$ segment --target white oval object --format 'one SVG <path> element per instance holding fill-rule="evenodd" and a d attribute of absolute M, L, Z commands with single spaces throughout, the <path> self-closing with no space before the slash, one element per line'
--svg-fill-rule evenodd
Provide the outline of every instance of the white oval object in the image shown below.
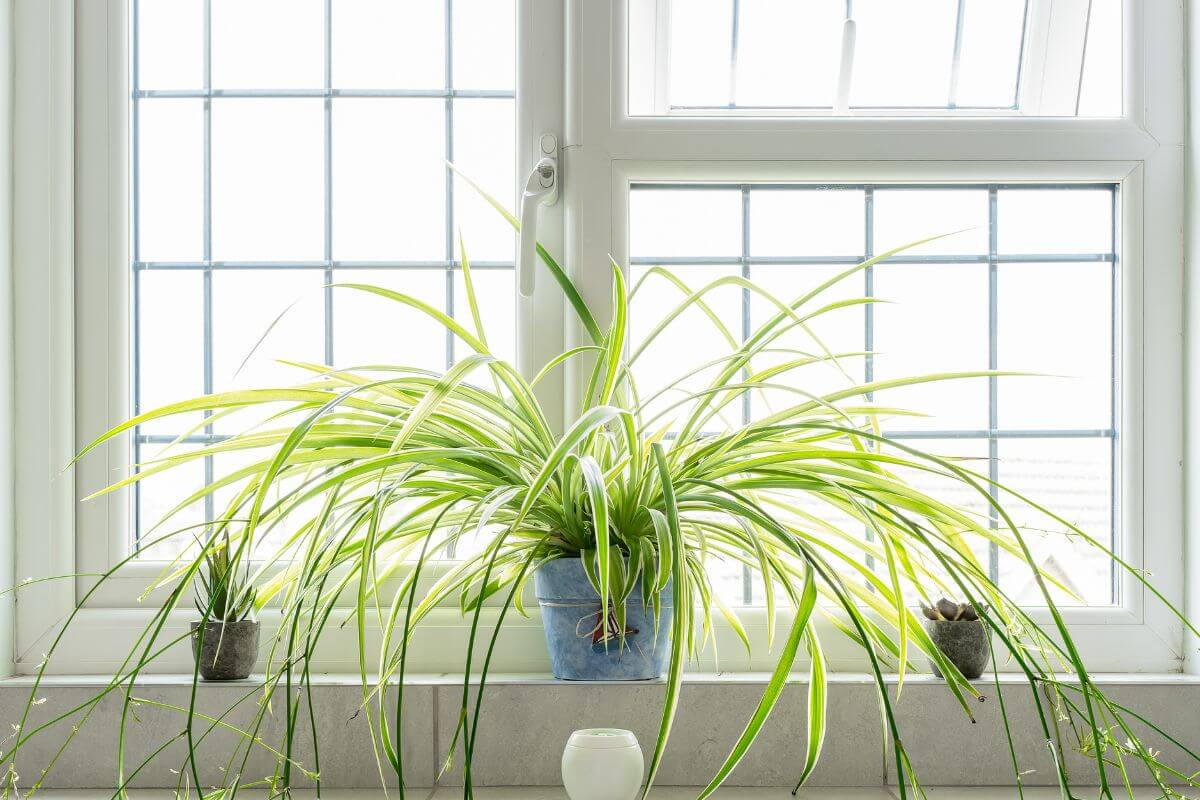
<path fill-rule="evenodd" d="M 576 730 L 569 739 L 562 756 L 562 775 L 564 786 L 571 800 L 634 800 L 641 786 L 644 768 L 642 751 L 633 733 L 626 730 L 606 728 Z"/>

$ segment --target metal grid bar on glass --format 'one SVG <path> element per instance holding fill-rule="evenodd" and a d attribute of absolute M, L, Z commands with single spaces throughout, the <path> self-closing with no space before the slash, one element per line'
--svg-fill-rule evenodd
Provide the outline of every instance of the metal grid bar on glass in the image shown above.
<path fill-rule="evenodd" d="M 966 0 L 958 0 L 955 9 L 955 25 L 947 101 L 945 105 L 853 105 L 852 108 L 865 111 L 1017 111 L 1019 107 L 1020 89 L 1022 84 L 1030 13 L 1029 0 L 1024 3 L 1022 14 L 1022 27 L 1012 103 L 1005 105 L 960 105 L 958 100 L 966 16 Z M 729 53 L 729 101 L 721 105 L 687 104 L 669 104 L 671 111 L 697 112 L 735 109 L 767 113 L 786 111 L 833 111 L 833 106 L 740 104 L 738 100 L 738 56 L 741 45 L 741 19 L 744 5 L 738 0 L 731 0 L 732 20 Z M 846 0 L 846 19 L 854 19 L 854 6 L 852 0 Z"/>
<path fill-rule="evenodd" d="M 1117 193 L 1115 185 L 1103 183 L 1039 184 L 998 183 L 988 184 L 840 184 L 676 183 L 648 182 L 632 184 L 631 190 L 736 191 L 740 197 L 741 229 L 740 253 L 736 256 L 705 257 L 639 256 L 628 259 L 632 266 L 738 266 L 742 276 L 752 280 L 754 267 L 803 267 L 807 265 L 855 265 L 875 257 L 876 192 L 900 189 L 930 191 L 977 189 L 988 193 L 988 242 L 986 255 L 897 255 L 885 260 L 889 264 L 986 266 L 987 272 L 987 365 L 992 371 L 999 368 L 1000 322 L 1000 266 L 1006 264 L 1098 264 L 1110 270 L 1114 310 L 1112 324 L 1111 417 L 1107 428 L 1003 428 L 1000 424 L 1000 398 L 998 378 L 988 377 L 987 429 L 885 430 L 883 434 L 898 440 L 971 440 L 988 442 L 988 479 L 998 483 L 1001 441 L 1105 439 L 1111 442 L 1110 545 L 1115 550 L 1118 540 L 1118 388 L 1117 249 Z M 756 192 L 854 190 L 863 192 L 864 252 L 851 256 L 804 255 L 764 257 L 752 255 L 751 206 Z M 999 193 L 1007 189 L 1059 191 L 1100 190 L 1111 193 L 1113 236 L 1109 253 L 1003 254 L 999 252 Z M 872 304 L 864 307 L 864 381 L 875 380 L 876 327 Z M 751 334 L 749 291 L 743 290 L 741 329 L 743 342 Z M 989 548 L 988 569 L 993 580 L 999 580 L 999 548 L 993 543 Z M 864 269 L 864 296 L 875 297 L 874 267 Z M 743 596 L 746 603 L 752 602 L 753 585 L 749 569 L 743 569 Z M 994 528 L 1000 525 L 996 510 L 989 508 L 989 525 Z M 748 399 L 743 406 L 743 423 L 750 419 Z M 1114 577 L 1112 600 L 1117 602 L 1117 585 Z M 990 496 L 997 500 L 997 489 L 989 487 Z"/>
<path fill-rule="evenodd" d="M 130 18 L 131 276 L 131 399 L 134 414 L 143 410 L 143 372 L 138 341 L 145 332 L 140 311 L 144 300 L 143 275 L 153 272 L 193 272 L 202 275 L 202 357 L 203 392 L 214 392 L 214 326 L 220 322 L 220 308 L 214 308 L 213 278 L 217 273 L 282 270 L 320 271 L 323 279 L 322 298 L 323 356 L 328 364 L 334 361 L 335 304 L 332 288 L 339 270 L 440 271 L 445 274 L 445 311 L 453 315 L 455 302 L 455 273 L 462 269 L 455 242 L 455 189 L 451 170 L 445 170 L 443 217 L 446 231 L 442 259 L 345 260 L 335 258 L 334 227 L 334 169 L 335 101 L 352 98 L 444 100 L 444 136 L 441 155 L 447 162 L 453 160 L 455 103 L 461 100 L 515 101 L 514 89 L 461 88 L 454 85 L 454 0 L 445 0 L 442 32 L 444 47 L 444 85 L 440 88 L 410 88 L 402 86 L 367 89 L 335 86 L 333 33 L 336 22 L 334 0 L 323 0 L 322 86 L 309 89 L 254 88 L 223 89 L 212 86 L 213 41 L 212 0 L 203 1 L 202 80 L 198 89 L 144 88 L 139 83 L 139 0 L 131 0 Z M 322 259 L 309 261 L 281 260 L 213 260 L 213 160 L 212 103 L 235 99 L 323 99 L 322 183 L 323 225 Z M 202 107 L 203 147 L 202 251 L 200 260 L 146 260 L 141 249 L 140 183 L 142 144 L 140 118 L 144 102 L 198 101 Z M 181 439 L 175 435 L 136 429 L 133 439 L 133 459 L 140 463 L 147 455 L 146 447 L 174 443 L 201 445 L 224 441 L 227 437 L 208 426 Z M 141 515 L 143 486 L 136 483 L 132 497 L 133 545 L 136 549 L 143 529 Z M 479 260 L 471 263 L 474 270 L 514 270 L 514 260 Z M 448 368 L 455 357 L 453 336 L 447 331 L 444 357 Z M 212 456 L 204 458 L 204 480 L 211 485 L 215 476 Z M 205 498 L 205 522 L 215 519 L 212 497 Z"/>

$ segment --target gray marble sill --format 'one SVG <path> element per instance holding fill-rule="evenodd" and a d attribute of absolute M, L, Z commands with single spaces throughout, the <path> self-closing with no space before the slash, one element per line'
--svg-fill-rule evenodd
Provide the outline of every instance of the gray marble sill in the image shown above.
<path fill-rule="evenodd" d="M 1101 685 L 1180 686 L 1200 686 L 1200 675 L 1180 673 L 1097 673 L 1092 675 L 1093 682 Z M 630 686 L 665 683 L 661 681 L 613 682 L 578 682 L 558 680 L 547 674 L 492 673 L 487 678 L 488 685 L 544 685 L 585 687 L 599 685 Z M 684 683 L 703 685 L 738 684 L 756 685 L 768 683 L 771 674 L 764 672 L 732 672 L 712 673 L 697 672 L 684 674 Z M 108 685 L 112 677 L 107 675 L 79 675 L 58 674 L 43 676 L 41 684 L 46 687 L 87 687 Z M 405 680 L 406 685 L 423 686 L 441 686 L 460 685 L 464 682 L 462 673 L 409 674 Z M 179 686 L 192 684 L 192 674 L 146 674 L 137 679 L 140 686 Z M 315 686 L 361 686 L 360 675 L 353 673 L 323 673 L 310 676 Z M 828 677 L 831 684 L 873 684 L 874 677 L 866 673 L 831 673 Z M 31 686 L 36 676 L 18 675 L 0 679 L 0 688 Z M 942 680 L 928 674 L 908 674 L 904 683 L 911 685 L 941 684 Z M 1023 673 L 1000 673 L 999 679 L 1002 684 L 1022 684 L 1025 680 Z M 224 686 L 253 685 L 261 682 L 261 676 L 253 676 L 248 680 L 212 684 Z M 792 675 L 792 682 L 807 683 L 807 675 L 804 671 Z M 886 683 L 897 683 L 898 675 L 885 673 Z M 993 678 L 988 676 L 975 682 L 979 686 L 993 683 Z M 476 683 L 479 677 L 472 674 L 471 683 Z"/>
<path fill-rule="evenodd" d="M 806 788 L 799 793 L 798 800 L 898 800 L 900 796 L 895 787 L 863 787 L 859 788 Z M 559 787 L 498 787 L 475 789 L 474 796 L 479 800 L 568 800 L 565 791 Z M 929 800 L 1010 800 L 1017 795 L 1013 787 L 926 787 Z M 764 788 L 730 787 L 718 790 L 713 797 L 719 800 L 793 800 L 788 788 Z M 112 794 L 106 790 L 48 790 L 39 791 L 36 796 L 46 800 L 107 800 Z M 321 800 L 382 800 L 385 796 L 381 790 L 353 789 L 323 790 Z M 429 789 L 410 790 L 406 795 L 414 800 L 456 800 L 462 797 L 462 788 L 442 787 Z M 699 795 L 699 787 L 657 787 L 650 796 L 655 800 L 691 800 Z M 175 800 L 171 790 L 143 789 L 129 791 L 130 800 Z M 1024 788 L 1025 800 L 1060 800 L 1061 795 L 1057 789 L 1043 788 Z M 1149 800 L 1162 796 L 1156 789 L 1135 789 L 1134 800 Z M 297 800 L 316 800 L 315 792 L 308 790 L 294 790 L 291 796 Z M 266 794 L 244 789 L 241 793 L 249 800 L 265 800 Z M 1099 791 L 1077 790 L 1077 794 L 1086 800 L 1099 797 Z"/>

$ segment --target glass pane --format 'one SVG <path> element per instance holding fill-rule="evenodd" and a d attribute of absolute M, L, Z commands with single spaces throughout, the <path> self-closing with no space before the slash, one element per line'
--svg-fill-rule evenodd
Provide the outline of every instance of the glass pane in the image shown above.
<path fill-rule="evenodd" d="M 202 276 L 198 271 L 153 270 L 138 275 L 137 372 L 139 382 L 138 411 L 144 411 L 203 394 L 203 299 Z M 175 417 L 139 426 L 139 433 L 177 434 L 191 428 L 200 419 L 193 415 Z"/>
<path fill-rule="evenodd" d="M 202 101 L 173 98 L 142 101 L 139 105 L 138 145 L 140 156 L 138 167 L 138 244 L 137 259 L 144 261 L 197 261 L 203 259 L 203 134 Z"/>
<path fill-rule="evenodd" d="M 1054 8 L 1053 15 L 1028 0 L 806 0 L 700 0 L 670 3 L 669 15 L 653 0 L 628 2 L 628 92 L 630 114 L 718 114 L 747 110 L 757 115 L 964 116 L 992 115 L 1057 116 L 1118 116 L 1121 112 L 1122 62 L 1121 0 L 1099 0 Z M 844 109 L 836 93 L 844 78 L 848 94 Z M 1057 101 L 1040 105 L 1048 97 L 1067 98 L 1067 108 Z M 1087 35 L 1081 64 L 1080 38 Z M 1050 96 L 1035 90 L 1049 86 Z M 1044 55 L 1036 47 L 1052 48 Z"/>
<path fill-rule="evenodd" d="M 332 73 L 334 86 L 343 89 L 432 89 L 445 87 L 445 13 L 443 0 L 426 0 L 400 3 L 393 0 L 337 0 L 332 7 Z"/>
<path fill-rule="evenodd" d="M 861 190 L 752 190 L 750 202 L 751 231 L 750 252 L 752 256 L 783 257 L 861 256 L 865 253 L 864 194 Z"/>
<path fill-rule="evenodd" d="M 1108 439 L 1033 439 L 1000 441 L 999 454 L 999 482 L 1043 505 L 1107 547 L 1112 535 L 1112 442 Z M 1051 588 L 1054 601 L 1074 605 L 1108 605 L 1114 602 L 1112 560 L 1062 524 L 1024 504 L 1005 498 L 1005 507 L 1022 531 L 1038 565 L 1073 593 L 1076 598 L 1059 588 Z M 1046 605 L 1029 568 L 1006 553 L 1000 559 L 1001 586 L 1023 604 Z"/>
<path fill-rule="evenodd" d="M 840 0 L 810 0 L 800 3 L 789 0 L 742 0 L 740 5 L 736 103 L 742 106 L 832 107 L 836 90 L 845 4 Z"/>
<path fill-rule="evenodd" d="M 453 0 L 453 85 L 459 89 L 513 90 L 515 85 L 515 30 L 516 10 L 514 0 Z"/>
<path fill-rule="evenodd" d="M 322 0 L 212 0 L 212 85 L 216 88 L 239 89 L 281 89 L 320 88 L 324 82 L 324 9 Z"/>
<path fill-rule="evenodd" d="M 988 278 L 986 265 L 933 265 L 882 265 L 875 270 L 875 295 L 888 302 L 875 304 L 875 380 L 882 380 L 988 369 Z M 929 416 L 898 419 L 893 426 L 904 429 L 980 430 L 988 427 L 988 387 L 986 378 L 963 378 L 888 389 L 877 394 L 878 402 Z"/>
<path fill-rule="evenodd" d="M 793 369 L 772 378 L 771 383 L 801 392 L 784 389 L 757 392 L 751 396 L 751 417 L 757 419 L 817 396 L 844 389 L 863 380 L 865 365 L 865 311 L 863 305 L 852 305 L 824 312 L 810 319 L 803 328 L 786 319 L 780 326 L 785 332 L 771 343 L 770 350 L 751 362 L 755 371 L 789 362 L 801 362 Z M 814 265 L 773 265 L 752 267 L 750 279 L 780 302 L 790 305 L 846 270 L 844 266 Z M 797 309 L 800 316 L 808 316 L 831 304 L 864 296 L 864 279 L 861 273 L 836 283 Z M 750 302 L 752 334 L 779 314 L 778 307 L 768 299 L 752 293 Z M 856 398 L 845 402 L 856 403 Z"/>
<path fill-rule="evenodd" d="M 370 365 L 396 365 L 436 371 L 444 370 L 447 365 L 447 338 L 445 328 L 435 320 L 421 312 L 384 297 L 349 288 L 335 288 L 334 293 L 334 363 L 345 368 Z M 358 283 L 390 289 L 416 298 L 440 310 L 446 310 L 447 282 L 446 271 L 442 269 L 368 270 L 336 270 L 335 283 Z"/>
<path fill-rule="evenodd" d="M 1025 0 L 965 0 L 961 51 L 956 102 L 961 107 L 999 108 L 1016 106 L 1018 77 L 1021 67 L 1022 43 L 1025 27 Z"/>
<path fill-rule="evenodd" d="M 640 190 L 630 193 L 630 256 L 656 258 L 739 256 L 742 248 L 741 193 L 735 189 L 703 190 Z"/>
<path fill-rule="evenodd" d="M 1122 0 L 1091 0 L 1085 55 L 1080 90 L 1078 115 L 1083 116 L 1108 117 L 1120 116 L 1122 112 L 1122 65 L 1123 61 L 1122 20 Z"/>
<path fill-rule="evenodd" d="M 212 102 L 213 257 L 218 260 L 320 260 L 323 256 L 324 227 L 323 210 L 323 115 L 321 99 L 226 99 Z"/>
<path fill-rule="evenodd" d="M 453 160 L 458 169 L 509 209 L 515 209 L 515 101 L 507 99 L 463 99 L 454 101 L 454 131 Z M 456 231 L 461 233 L 466 244 L 468 257 L 476 261 L 514 261 L 515 233 L 512 227 L 474 188 L 462 181 L 456 181 L 454 189 L 454 220 Z"/>
<path fill-rule="evenodd" d="M 1001 190 L 998 194 L 998 249 L 1001 254 L 1108 254 L 1113 250 L 1113 192 L 1108 189 L 1078 189 L 1074 190 Z"/>
<path fill-rule="evenodd" d="M 216 392 L 238 388 L 286 386 L 308 379 L 311 373 L 279 362 L 286 360 L 321 364 L 324 360 L 323 315 L 323 272 L 315 269 L 303 270 L 264 269 L 260 270 L 216 270 L 212 276 L 213 310 L 213 379 Z"/>
<path fill-rule="evenodd" d="M 999 313 L 998 348 L 998 368 L 1005 370 L 1038 373 L 1039 377 L 1012 377 L 999 379 L 998 409 L 1001 427 L 1023 429 L 1107 429 L 1112 425 L 1113 335 L 1112 270 L 1108 264 L 1002 264 L 998 274 Z"/>
<path fill-rule="evenodd" d="M 203 82 L 203 18 L 204 6 L 202 0 L 139 0 L 137 5 L 138 83 L 140 89 L 199 89 Z"/>
<path fill-rule="evenodd" d="M 257 531 L 254 543 L 255 556 L 262 559 L 274 558 L 277 552 L 302 526 L 305 520 L 310 520 L 321 513 L 320 498 L 313 498 L 293 509 L 283 518 L 273 517 Z M 220 479 L 252 464 L 259 463 L 271 456 L 270 450 L 225 453 L 213 456 L 213 476 Z M 240 482 L 235 482 L 232 486 L 224 487 L 214 493 L 214 520 L 246 518 L 248 505 L 244 500 L 240 507 L 230 507 L 236 499 Z M 274 482 L 266 494 L 267 509 L 280 501 L 287 501 L 306 479 L 310 484 L 316 476 L 311 472 L 307 474 L 295 473 Z M 286 554 L 281 557 L 285 562 L 291 556 Z M 294 543 L 290 552 L 295 553 L 297 548 Z M 310 529 L 306 535 L 313 535 Z"/>
<path fill-rule="evenodd" d="M 874 253 L 878 254 L 931 237 L 943 237 L 902 251 L 901 256 L 938 255 L 985 255 L 988 251 L 988 192 L 982 189 L 947 190 L 935 189 L 901 190 L 878 189 L 874 193 Z"/>
<path fill-rule="evenodd" d="M 913 467 L 889 467 L 889 471 L 906 481 L 912 486 L 938 500 L 952 505 L 964 512 L 971 521 L 987 528 L 990 504 L 980 492 L 962 481 L 947 475 L 947 470 L 929 458 L 941 459 L 960 469 L 969 471 L 981 476 L 989 475 L 989 441 L 984 438 L 910 438 L 897 440 L 909 450 L 894 446 L 882 447 L 884 453 L 917 465 Z M 913 549 L 909 551 L 910 557 L 916 556 L 923 568 L 946 583 L 940 591 L 931 585 L 931 597 L 910 596 L 910 602 L 915 605 L 918 599 L 936 601 L 941 594 L 958 600 L 962 592 L 937 559 L 924 552 Z M 975 567 L 987 575 L 990 561 L 990 543 L 975 533 L 969 533 L 966 537 L 976 561 Z M 879 554 L 875 561 L 877 571 L 886 575 L 886 556 Z M 970 565 L 964 565 L 964 571 L 969 571 Z M 913 449 L 922 455 L 913 454 Z"/>
<path fill-rule="evenodd" d="M 853 107 L 944 107 L 948 104 L 957 14 L 957 0 L 925 0 L 921 2 L 897 2 L 893 0 L 855 0 L 854 11 L 857 27 L 857 39 L 850 102 Z"/>
<path fill-rule="evenodd" d="M 204 505 L 202 501 L 190 504 L 171 517 L 164 519 L 165 515 L 187 498 L 204 486 L 204 468 L 202 460 L 198 459 L 146 478 L 138 484 L 136 512 L 139 520 L 139 546 L 143 557 L 155 559 L 170 559 L 194 545 L 195 537 L 203 535 Z M 192 445 L 140 444 L 137 449 L 139 463 L 151 468 L 153 460 L 173 455 L 180 455 L 198 449 Z"/>
<path fill-rule="evenodd" d="M 671 0 L 669 88 L 670 105 L 675 107 L 698 106 L 725 106 L 730 100 L 731 55 L 733 8 L 732 0 Z"/>
<path fill-rule="evenodd" d="M 630 308 L 632 354 L 650 341 L 633 363 L 633 374 L 639 395 L 644 402 L 661 391 L 661 395 L 647 406 L 649 411 L 643 421 L 654 430 L 672 420 L 681 428 L 692 405 L 686 395 L 704 389 L 720 371 L 722 365 L 704 366 L 731 354 L 740 344 L 742 293 L 737 286 L 721 286 L 704 295 L 705 302 L 725 326 L 724 334 L 697 305 L 692 304 L 651 341 L 647 339 L 655 328 L 686 299 L 684 292 L 660 276 L 652 275 L 641 286 Z M 684 266 L 671 269 L 691 291 L 699 290 L 721 277 L 740 274 L 737 266 Z M 738 400 L 724 407 L 719 415 L 703 427 L 706 431 L 739 424 L 742 420 L 742 402 Z M 636 284 L 646 273 L 645 268 L 634 268 L 631 277 Z M 651 424 L 650 418 L 661 412 L 667 414 Z"/>
<path fill-rule="evenodd" d="M 514 270 L 510 269 L 474 269 L 472 273 L 472 280 L 487 341 L 494 355 L 515 364 L 516 350 L 516 303 Z M 456 269 L 454 276 L 454 318 L 469 331 L 475 334 L 475 327 L 466 293 L 462 272 Z M 460 358 L 473 352 L 461 342 L 455 342 L 455 357 Z"/>
<path fill-rule="evenodd" d="M 445 212 L 445 116 L 443 100 L 406 98 L 352 98 L 333 101 L 332 171 L 333 193 L 333 254 L 339 260 L 442 260 L 446 257 Z"/>

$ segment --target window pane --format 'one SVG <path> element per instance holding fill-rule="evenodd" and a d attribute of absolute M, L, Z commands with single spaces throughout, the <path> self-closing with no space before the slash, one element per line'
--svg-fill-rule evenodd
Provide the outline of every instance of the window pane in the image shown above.
<path fill-rule="evenodd" d="M 1108 189 L 1080 189 L 1076 190 L 1003 190 L 998 193 L 998 208 L 999 226 L 998 251 L 1003 254 L 1102 254 L 1112 251 L 1114 196 Z"/>
<path fill-rule="evenodd" d="M 500 358 L 513 362 L 516 356 L 516 323 L 515 274 L 512 269 L 476 269 L 472 270 L 472 281 L 487 342 L 493 354 Z M 476 329 L 472 317 L 461 270 L 455 270 L 454 275 L 454 318 L 473 334 Z M 455 341 L 455 357 L 462 357 L 473 352 L 463 343 Z"/>
<path fill-rule="evenodd" d="M 902 251 L 901 256 L 942 255 L 982 255 L 988 253 L 988 192 L 982 189 L 954 190 L 929 189 L 909 190 L 880 189 L 874 193 L 874 253 L 879 254 L 932 237 L 942 237 Z"/>
<path fill-rule="evenodd" d="M 139 385 L 137 410 L 144 411 L 203 394 L 203 294 L 202 277 L 197 271 L 144 271 L 138 277 L 137 287 L 139 307 L 137 347 Z M 140 428 L 145 433 L 179 435 L 200 421 L 196 414 L 155 421 Z"/>
<path fill-rule="evenodd" d="M 145 545 L 154 544 L 142 553 L 146 558 L 166 559 L 188 549 L 195 541 L 194 537 L 203 537 L 204 501 L 192 503 L 166 519 L 165 515 L 206 484 L 203 460 L 198 459 L 143 479 L 138 485 L 136 511 Z M 137 462 L 152 469 L 154 460 L 173 455 L 180 455 L 197 449 L 190 445 L 143 444 L 138 446 Z"/>
<path fill-rule="evenodd" d="M 746 106 L 832 107 L 836 89 L 844 6 L 839 0 L 811 0 L 801 3 L 790 0 L 741 0 L 740 6 L 737 72 L 737 104 Z"/>
<path fill-rule="evenodd" d="M 339 288 L 334 290 L 334 359 L 337 364 L 351 367 L 378 364 L 398 364 L 431 370 L 445 369 L 447 341 L 445 329 L 428 316 L 389 299 L 354 289 Z M 444 269 L 409 269 L 405 270 L 337 270 L 337 283 L 356 283 L 382 287 L 412 296 L 440 310 L 446 308 L 446 279 Z"/>
<path fill-rule="evenodd" d="M 809 311 L 869 296 L 881 302 L 836 307 L 787 332 L 751 361 L 747 374 L 791 363 L 792 367 L 771 377 L 773 387 L 731 400 L 703 428 L 723 430 L 860 382 L 994 369 L 1039 373 L 1053 377 L 980 376 L 876 390 L 872 399 L 879 405 L 917 413 L 890 415 L 882 420 L 883 431 L 918 450 L 951 457 L 990 480 L 1010 478 L 1015 490 L 1028 490 L 1103 542 L 1116 541 L 1113 509 L 1118 504 L 1112 472 L 1115 341 L 1112 217 L 1115 187 L 940 185 L 918 187 L 780 185 L 699 189 L 685 185 L 633 187 L 630 200 L 631 279 L 639 282 L 660 259 L 692 290 L 723 276 L 745 275 L 779 302 L 792 304 L 826 282 L 836 281 L 804 307 Z M 707 386 L 717 372 L 708 362 L 719 360 L 779 312 L 768 298 L 736 286 L 724 286 L 706 297 L 725 334 L 698 307 L 681 314 L 634 363 L 633 372 L 643 397 L 681 376 L 700 370 L 670 391 L 676 400 Z M 1108 565 L 1061 536 L 1024 506 L 1018 509 L 1046 569 L 1062 571 L 1090 606 L 1112 603 Z M 630 310 L 633 350 L 680 301 L 684 293 L 656 274 L 641 284 Z M 984 499 L 970 489 L 916 470 L 904 471 L 916 486 L 960 505 L 988 525 L 989 511 Z M 762 585 L 746 584 L 738 567 L 716 563 L 710 567 L 718 588 L 731 603 L 762 603 Z M 981 540 L 974 551 L 982 566 L 1011 587 L 1021 573 L 1011 556 Z M 845 529 L 856 524 L 813 497 L 789 497 L 790 505 Z M 871 253 L 958 229 L 956 233 L 861 270 L 854 270 Z M 677 428 L 693 404 L 688 401 L 670 417 Z M 1070 571 L 1074 553 L 1082 559 L 1079 576 Z M 1023 583 L 1012 589 L 1036 604 Z M 658 397 L 656 411 L 670 402 Z"/>
<path fill-rule="evenodd" d="M 700 190 L 639 190 L 630 195 L 630 252 L 632 256 L 656 258 L 737 256 L 741 251 L 741 193 L 734 189 Z"/>
<path fill-rule="evenodd" d="M 914 107 L 947 106 L 953 60 L 957 4 L 956 0 L 927 0 L 903 3 L 892 0 L 856 0 L 854 8 L 857 25 L 857 40 L 850 104 L 856 107 Z"/>
<path fill-rule="evenodd" d="M 817 395 L 844 389 L 864 379 L 866 359 L 864 354 L 866 310 L 859 304 L 831 310 L 814 317 L 803 327 L 791 325 L 789 330 L 772 343 L 772 352 L 755 359 L 751 365 L 757 371 L 783 363 L 806 362 L 774 378 L 771 382 L 788 388 L 754 394 L 751 398 L 751 417 L 757 419 Z M 752 266 L 750 278 L 774 298 L 789 305 L 845 271 L 845 266 L 813 265 L 772 265 Z M 805 307 L 810 314 L 829 304 L 861 298 L 865 292 L 862 273 L 843 280 L 820 294 L 820 300 L 810 301 Z M 750 300 L 752 333 L 779 314 L 776 304 L 754 293 Z"/>
<path fill-rule="evenodd" d="M 730 100 L 731 55 L 733 5 L 731 0 L 671 0 L 670 61 L 670 102 L 672 106 L 725 106 Z"/>
<path fill-rule="evenodd" d="M 431 89 L 445 86 L 445 12 L 442 0 L 423 0 L 419 2 L 395 2 L 391 0 L 337 0 L 332 7 L 332 67 L 334 86 L 346 89 Z"/>
<path fill-rule="evenodd" d="M 636 115 L 696 115 L 747 112 L 757 115 L 930 115 L 1118 116 L 1121 112 L 1122 58 L 1121 0 L 1055 5 L 1051 12 L 1028 0 L 740 0 L 671 1 L 668 14 L 653 0 L 628 3 L 629 113 Z"/>
<path fill-rule="evenodd" d="M 751 227 L 751 254 L 755 256 L 782 257 L 809 256 L 856 256 L 865 252 L 864 193 L 860 190 L 783 190 L 779 191 L 752 191 L 750 205 Z"/>
<path fill-rule="evenodd" d="M 203 144 L 202 101 L 173 98 L 149 100 L 139 105 L 139 148 L 141 156 L 138 166 L 138 199 L 137 258 L 144 261 L 199 260 L 203 258 Z"/>
<path fill-rule="evenodd" d="M 511 155 L 515 150 L 515 104 L 512 99 L 462 99 L 454 101 L 454 130 L 453 159 L 456 167 L 508 208 L 515 208 L 515 164 Z M 455 235 L 461 233 L 466 244 L 468 257 L 473 260 L 513 261 L 515 249 L 515 232 L 511 225 L 473 188 L 459 181 L 455 187 L 454 219 Z"/>
<path fill-rule="evenodd" d="M 514 29 L 516 17 L 515 0 L 454 0 L 453 7 L 454 21 L 453 82 L 458 89 L 513 90 L 515 85 L 515 49 L 516 39 Z"/>
<path fill-rule="evenodd" d="M 210 0 L 212 7 L 212 79 L 214 87 L 234 89 L 292 89 L 321 87 L 324 80 L 324 10 L 322 0 Z"/>
<path fill-rule="evenodd" d="M 646 276 L 647 269 L 637 267 L 630 276 L 635 283 L 645 278 L 630 308 L 632 353 L 641 350 L 634 363 L 634 376 L 639 397 L 648 402 L 646 420 L 660 413 L 664 415 L 648 426 L 655 429 L 674 419 L 680 428 L 694 405 L 687 395 L 703 390 L 724 367 L 724 359 L 734 351 L 741 338 L 741 290 L 734 286 L 721 286 L 704 295 L 705 302 L 723 324 L 725 333 L 695 304 L 690 305 L 676 321 L 650 340 L 652 332 L 668 314 L 676 310 L 686 299 L 686 293 L 660 276 Z M 740 274 L 737 267 L 695 265 L 672 269 L 691 291 L 701 290 L 722 277 Z M 706 428 L 718 429 L 742 421 L 742 404 L 737 402 L 727 407 Z"/>
<path fill-rule="evenodd" d="M 322 305 L 323 274 L 318 270 L 217 270 L 212 277 L 213 306 L 220 311 L 213 325 L 213 378 L 215 391 L 270 386 L 287 386 L 304 380 L 310 373 L 279 363 L 280 359 L 318 363 L 323 362 Z"/>
<path fill-rule="evenodd" d="M 886 264 L 875 271 L 875 295 L 884 301 L 873 308 L 876 317 L 874 359 L 876 380 L 987 370 L 988 366 L 988 276 L 985 264 L 896 265 Z M 895 421 L 895 426 L 907 429 L 979 430 L 988 428 L 988 384 L 985 378 L 966 378 L 887 389 L 877 395 L 882 404 L 928 415 Z"/>
<path fill-rule="evenodd" d="M 212 175 L 213 197 L 212 220 L 212 250 L 214 259 L 242 261 L 261 260 L 320 260 L 323 254 L 323 121 L 321 100 L 291 99 L 225 99 L 212 103 Z"/>
<path fill-rule="evenodd" d="M 1112 540 L 1112 442 L 1107 439 L 1034 439 L 1001 441 L 999 449 L 999 482 L 1044 506 L 1107 547 Z M 1112 560 L 1061 523 L 1027 505 L 1008 498 L 1005 505 L 1022 531 L 1038 565 L 1074 594 L 1052 586 L 1054 601 L 1072 605 L 1107 605 L 1114 602 Z M 1028 567 L 1005 553 L 1000 560 L 1001 586 L 1019 602 L 1031 605 L 1046 605 Z"/>
<path fill-rule="evenodd" d="M 1121 115 L 1122 111 L 1122 0 L 1091 0 L 1078 111 L 1079 116 L 1113 117 Z"/>
<path fill-rule="evenodd" d="M 138 56 L 138 86 L 142 89 L 198 89 L 203 85 L 203 0 L 140 0 L 137 4 Z"/>
<path fill-rule="evenodd" d="M 338 260 L 439 260 L 445 257 L 445 116 L 443 100 L 406 98 L 346 98 L 333 101 L 333 253 Z"/>
<path fill-rule="evenodd" d="M 1038 373 L 1037 377 L 1005 377 L 998 382 L 1000 424 L 1005 427 L 1021 429 L 1087 428 L 1106 429 L 1112 426 L 1113 349 L 1112 266 L 1104 263 L 1060 264 L 1002 264 L 998 271 L 999 320 L 998 343 L 998 368 Z"/>
<path fill-rule="evenodd" d="M 960 63 L 955 102 L 962 107 L 999 108 L 1016 106 L 1018 99 L 1016 95 L 1025 26 L 1025 0 L 965 0 Z"/>

